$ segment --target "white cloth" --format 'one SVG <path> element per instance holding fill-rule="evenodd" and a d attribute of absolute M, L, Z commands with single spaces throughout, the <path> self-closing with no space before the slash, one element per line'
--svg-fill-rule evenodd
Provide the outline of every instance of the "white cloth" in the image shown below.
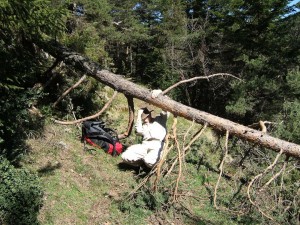
<path fill-rule="evenodd" d="M 150 123 L 146 123 L 142 124 L 141 113 L 139 109 L 137 120 L 135 127 L 137 134 L 143 136 L 143 140 L 141 144 L 136 144 L 129 147 L 127 149 L 121 156 L 124 162 L 133 165 L 137 166 L 144 162 L 147 167 L 152 168 L 155 164 L 159 160 L 163 146 L 163 141 L 167 133 L 166 124 L 169 113 L 164 111 L 158 116 L 153 119 Z"/>
<path fill-rule="evenodd" d="M 149 140 L 154 139 L 158 140 L 163 141 L 166 135 L 166 124 L 169 113 L 162 111 L 160 115 L 154 118 L 152 122 L 142 124 L 141 116 L 139 112 L 138 114 L 137 121 L 135 126 L 136 132 L 138 135 L 142 135 L 143 136 L 143 140 Z"/>
<path fill-rule="evenodd" d="M 136 166 L 140 166 L 144 162 L 147 167 L 151 168 L 155 165 L 158 160 L 159 160 L 163 144 L 162 142 L 157 140 L 152 140 L 154 141 L 144 141 L 140 144 L 136 144 L 129 147 L 128 148 L 125 152 L 123 152 L 121 156 L 124 162 Z"/>

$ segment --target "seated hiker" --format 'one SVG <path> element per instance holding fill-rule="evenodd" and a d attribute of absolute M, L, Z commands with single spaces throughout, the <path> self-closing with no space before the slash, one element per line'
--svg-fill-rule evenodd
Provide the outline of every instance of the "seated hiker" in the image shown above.
<path fill-rule="evenodd" d="M 163 142 L 167 132 L 166 124 L 169 112 L 162 111 L 159 116 L 154 117 L 154 113 L 152 108 L 149 104 L 148 106 L 141 107 L 138 111 L 137 119 L 135 127 L 137 134 L 143 136 L 143 140 L 141 144 L 136 144 L 129 147 L 127 149 L 121 156 L 124 162 L 131 165 L 136 166 L 140 166 L 144 164 L 151 169 L 159 160 L 163 146 Z M 152 93 L 152 97 L 157 97 L 161 90 L 154 90 Z"/>

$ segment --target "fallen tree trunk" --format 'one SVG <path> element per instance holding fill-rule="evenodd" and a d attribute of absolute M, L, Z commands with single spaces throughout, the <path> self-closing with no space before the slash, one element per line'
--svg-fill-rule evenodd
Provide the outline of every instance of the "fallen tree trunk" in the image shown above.
<path fill-rule="evenodd" d="M 100 82 L 109 86 L 115 90 L 129 96 L 134 97 L 154 105 L 170 112 L 176 115 L 201 124 L 206 124 L 214 129 L 224 132 L 227 131 L 232 135 L 236 136 L 242 139 L 271 149 L 277 152 L 282 150 L 283 154 L 300 159 L 300 146 L 296 144 L 273 137 L 263 132 L 258 131 L 223 118 L 218 117 L 208 113 L 187 106 L 161 95 L 154 99 L 151 96 L 150 90 L 137 85 L 123 78 L 123 76 L 114 74 L 106 70 L 102 70 L 98 64 L 79 54 L 53 41 L 47 42 L 39 42 L 37 45 L 56 58 L 61 60 L 86 74 L 94 78 Z"/>

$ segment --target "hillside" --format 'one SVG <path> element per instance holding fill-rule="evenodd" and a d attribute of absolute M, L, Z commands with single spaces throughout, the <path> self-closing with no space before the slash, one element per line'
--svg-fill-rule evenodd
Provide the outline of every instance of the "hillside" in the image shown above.
<path fill-rule="evenodd" d="M 225 222 L 229 225 L 230 221 L 221 215 L 211 218 L 210 213 L 218 213 L 209 206 L 210 197 L 203 185 L 203 174 L 199 174 L 196 180 L 191 176 L 198 171 L 195 166 L 188 165 L 189 173 L 185 174 L 181 185 L 186 186 L 187 199 L 183 202 L 198 211 L 198 217 L 194 220 L 177 211 L 164 212 L 160 206 L 155 210 L 148 210 L 147 201 L 140 199 L 139 207 L 133 202 L 126 200 L 125 196 L 135 188 L 143 177 L 137 169 L 123 165 L 119 157 L 112 157 L 101 150 L 93 151 L 83 151 L 83 145 L 80 141 L 81 130 L 75 125 L 70 126 L 60 125 L 49 121 L 41 134 L 30 133 L 27 142 L 29 149 L 28 154 L 22 162 L 23 166 L 38 174 L 41 179 L 45 193 L 43 206 L 40 212 L 39 219 L 42 224 L 136 224 L 194 224 L 204 220 L 214 223 Z M 126 102 L 121 94 L 105 114 L 106 121 L 114 121 L 109 125 L 117 127 L 121 129 L 127 125 L 127 117 Z M 182 120 L 179 126 L 181 130 L 179 135 L 183 135 L 192 123 Z M 133 133 L 128 139 L 122 141 L 126 144 L 134 143 L 137 139 Z M 199 198 L 200 204 L 190 205 L 190 201 L 194 201 Z M 169 128 L 172 122 L 172 118 L 169 119 Z M 105 89 L 109 92 L 107 96 L 111 94 L 111 90 Z M 194 189 L 185 185 L 193 185 Z"/>
<path fill-rule="evenodd" d="M 190 1 L 163 0 L 147 1 L 83 0 L 79 2 L 50 0 L 10 0 L 0 2 L 0 217 L 0 225 L 61 224 L 264 224 L 299 224 L 300 212 L 300 67 L 300 20 L 299 3 L 291 4 L 289 0 L 251 1 Z M 127 136 L 128 120 L 132 121 L 132 109 L 128 117 L 127 100 L 131 110 L 133 99 L 136 113 L 141 103 L 146 102 L 173 113 L 168 122 L 168 131 L 163 158 L 152 172 L 124 166 L 119 157 L 112 157 L 101 150 L 84 150 L 80 138 L 81 134 L 80 125 L 59 125 L 58 120 L 71 121 L 95 114 L 110 102 L 111 96 L 118 96 L 100 117 L 109 126 L 123 136 Z M 141 140 L 134 133 L 121 141 L 126 147 Z M 165 91 L 154 99 L 151 95 L 151 91 L 158 88 Z"/>
<path fill-rule="evenodd" d="M 240 146 L 247 147 L 240 142 L 238 147 L 231 143 L 229 149 L 231 153 L 224 156 L 225 138 L 208 129 L 193 143 L 191 149 L 184 154 L 185 160 L 174 164 L 177 159 L 178 149 L 170 144 L 171 150 L 162 169 L 162 174 L 155 192 L 153 188 L 157 178 L 155 173 L 149 177 L 139 169 L 124 165 L 119 156 L 113 157 L 100 150 L 85 151 L 80 140 L 81 130 L 79 125 L 59 125 L 48 119 L 44 131 L 40 133 L 29 133 L 27 141 L 28 151 L 22 163 L 23 167 L 29 169 L 40 177 L 44 191 L 43 206 L 40 211 L 39 220 L 41 224 L 129 224 L 179 224 L 261 224 L 266 222 L 256 209 L 252 207 L 247 197 L 248 177 L 252 174 L 258 174 L 260 170 L 251 157 L 240 155 Z M 122 94 L 118 94 L 112 104 L 101 118 L 111 127 L 115 127 L 119 133 L 126 129 L 128 116 L 126 99 Z M 201 126 L 178 117 L 176 128 L 176 136 L 182 149 L 191 141 L 192 137 Z M 257 199 L 261 208 L 268 209 L 269 204 L 274 201 L 266 196 L 266 192 L 281 188 L 275 185 L 270 189 L 263 191 Z M 167 120 L 171 143 L 174 137 L 174 117 L 172 116 Z M 140 141 L 133 132 L 131 136 L 121 142 L 127 146 Z M 107 87 L 98 91 L 99 95 L 105 98 L 112 95 L 112 90 Z M 135 99 L 135 107 L 139 106 L 141 102 Z M 266 169 L 266 177 L 262 177 L 261 182 L 269 177 Z M 218 177 L 220 169 L 222 169 L 222 177 Z M 280 212 L 280 206 L 273 211 Z M 274 169 L 281 169 L 275 165 Z M 243 161 L 242 166 L 237 165 Z"/>

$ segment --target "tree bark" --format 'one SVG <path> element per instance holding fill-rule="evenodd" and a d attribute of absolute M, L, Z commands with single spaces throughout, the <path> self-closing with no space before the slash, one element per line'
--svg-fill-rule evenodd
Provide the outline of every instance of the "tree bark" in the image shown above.
<path fill-rule="evenodd" d="M 147 102 L 183 118 L 194 121 L 197 123 L 203 124 L 207 123 L 212 128 L 222 132 L 228 131 L 230 135 L 236 136 L 242 139 L 262 146 L 278 152 L 282 151 L 285 154 L 300 159 L 300 146 L 296 144 L 279 139 L 262 132 L 250 128 L 223 118 L 218 117 L 213 115 L 182 104 L 162 95 L 161 95 L 156 98 L 151 98 L 151 91 L 127 80 L 123 78 L 123 76 L 112 73 L 106 70 L 102 70 L 98 64 L 79 54 L 53 41 L 49 41 L 47 42 L 38 42 L 37 45 L 56 58 L 62 60 L 67 64 L 72 66 L 76 69 L 94 78 L 100 82 L 109 86 L 115 90 L 129 96 L 132 96 L 141 100 Z"/>

